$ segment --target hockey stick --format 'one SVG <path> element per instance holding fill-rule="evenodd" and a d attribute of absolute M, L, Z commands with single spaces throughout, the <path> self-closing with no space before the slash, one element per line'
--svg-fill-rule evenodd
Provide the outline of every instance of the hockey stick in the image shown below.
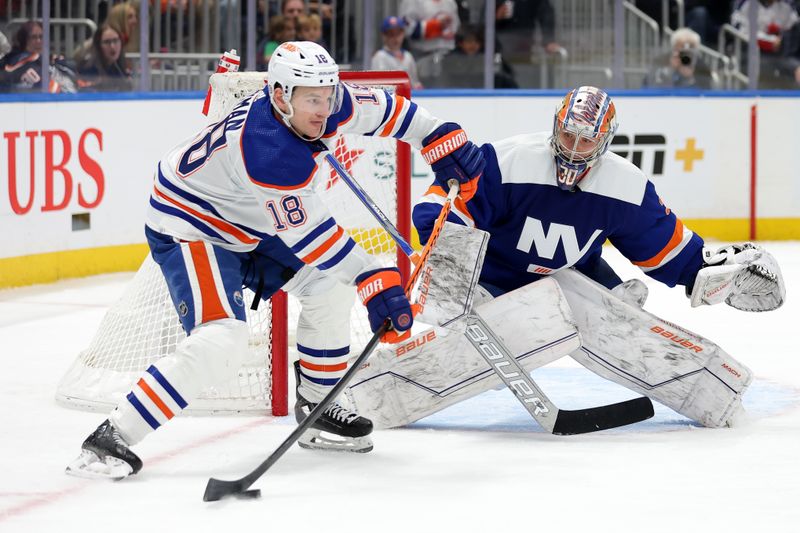
<path fill-rule="evenodd" d="M 358 199 L 370 212 L 373 216 L 390 235 L 396 243 L 409 258 L 414 254 L 413 248 L 406 242 L 397 229 L 380 209 L 367 193 L 349 173 L 343 165 L 331 154 L 326 154 L 325 158 L 336 172 L 350 188 Z"/>
<path fill-rule="evenodd" d="M 648 397 L 640 397 L 618 403 L 592 408 L 573 410 L 561 410 L 547 397 L 513 355 L 494 333 L 485 321 L 473 312 L 468 315 L 465 336 L 522 404 L 535 420 L 548 432 L 559 435 L 567 435 L 587 433 L 632 424 L 652 417 L 654 413 L 652 403 Z"/>
<path fill-rule="evenodd" d="M 237 495 L 242 497 L 255 498 L 260 496 L 260 489 L 248 490 L 250 486 L 264 474 L 274 464 L 279 460 L 282 456 L 321 415 L 333 401 L 349 383 L 354 375 L 361 367 L 374 350 L 382 336 L 389 330 L 390 323 L 387 319 L 374 334 L 362 352 L 336 384 L 323 399 L 281 444 L 272 454 L 251 472 L 240 479 L 229 481 L 210 478 L 207 485 L 203 498 L 206 502 L 217 501 L 226 496 Z M 448 198 L 435 224 L 434 229 L 416 264 L 413 272 L 406 284 L 405 290 L 406 296 L 410 296 L 416 282 L 425 266 L 431 251 L 439 236 L 450 209 L 450 205 L 458 190 L 458 185 L 456 181 L 451 187 Z"/>
<path fill-rule="evenodd" d="M 251 472 L 240 479 L 228 481 L 210 478 L 204 493 L 203 500 L 207 502 L 217 501 L 224 497 L 234 495 L 255 498 L 260 496 L 260 489 L 246 490 L 274 464 L 279 460 L 282 456 L 323 413 L 331 403 L 347 385 L 353 376 L 375 349 L 380 339 L 390 329 L 388 320 L 373 335 L 362 352 L 339 381 L 325 397 L 282 443 L 272 454 Z"/>
<path fill-rule="evenodd" d="M 560 435 L 579 434 L 632 424 L 652 417 L 654 413 L 652 403 L 646 396 L 622 402 L 578 410 L 560 410 L 543 392 L 519 363 L 496 338 L 485 323 L 480 321 L 483 326 L 483 334 L 494 341 L 488 345 L 478 345 L 474 339 L 469 336 L 470 329 L 464 334 L 502 380 L 515 394 L 536 421 L 549 432 Z M 350 187 L 362 203 L 370 210 L 381 225 L 395 240 L 400 248 L 410 257 L 410 247 L 402 238 L 396 229 L 349 173 L 330 153 L 326 157 L 334 169 Z M 436 222 L 429 241 L 437 238 L 449 213 L 453 199 L 458 190 L 456 180 L 450 180 L 448 196 Z M 502 367 L 509 365 L 515 369 L 518 377 L 510 383 Z M 500 367 L 490 358 L 484 350 L 492 348 L 491 357 L 499 357 L 499 353 L 504 353 L 504 360 Z M 473 321 L 480 319 L 473 313 L 470 317 L 474 323 L 467 328 L 479 328 L 473 330 L 476 334 L 481 328 Z M 529 392 L 523 397 L 523 389 Z M 431 249 L 426 246 L 427 253 Z"/>

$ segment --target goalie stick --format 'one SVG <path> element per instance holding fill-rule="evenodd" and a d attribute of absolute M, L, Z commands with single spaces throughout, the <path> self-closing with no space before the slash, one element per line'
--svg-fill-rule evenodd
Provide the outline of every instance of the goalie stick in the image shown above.
<path fill-rule="evenodd" d="M 492 369 L 511 390 L 536 421 L 546 430 L 556 435 L 569 435 L 587 433 L 631 424 L 651 418 L 654 414 L 652 402 L 645 396 L 621 402 L 590 408 L 575 410 L 560 410 L 544 393 L 482 320 L 473 313 L 471 313 L 472 324 L 464 334 L 485 359 Z M 395 240 L 400 248 L 411 258 L 411 248 L 366 192 L 340 163 L 331 155 L 325 155 L 332 167 L 354 192 L 356 196 L 368 209 L 382 226 Z M 455 180 L 450 180 L 448 197 L 436 222 L 430 240 L 436 239 L 450 210 L 453 193 L 458 191 Z M 482 329 L 482 333 L 492 341 L 480 343 L 470 336 L 470 327 Z M 511 384 L 503 368 L 510 364 L 518 375 Z M 492 350 L 491 357 L 495 357 L 497 353 L 503 353 L 505 362 L 500 366 L 492 360 L 485 350 Z M 429 253 L 430 249 L 427 245 L 425 250 Z M 522 391 L 531 391 L 524 395 Z M 478 330 L 472 329 L 476 335 Z"/>
<path fill-rule="evenodd" d="M 387 319 L 373 335 L 359 356 L 351 365 L 339 381 L 323 399 L 269 457 L 248 474 L 236 480 L 228 481 L 209 478 L 203 498 L 205 502 L 217 501 L 226 496 L 236 495 L 240 497 L 255 498 L 260 496 L 260 489 L 248 490 L 251 485 L 270 469 L 299 438 L 322 414 L 328 406 L 341 393 L 374 350 L 382 336 L 389 330 L 390 323 Z M 410 297 L 412 291 L 440 234 L 453 200 L 458 192 L 458 183 L 453 181 L 447 199 L 435 224 L 431 237 L 421 253 L 412 274 L 406 284 L 405 290 L 406 296 Z"/>
<path fill-rule="evenodd" d="M 652 417 L 654 413 L 652 403 L 647 397 L 640 397 L 618 403 L 592 408 L 573 410 L 563 410 L 554 405 L 533 380 L 528 373 L 493 332 L 483 319 L 473 312 L 468 315 L 465 336 L 531 415 L 545 430 L 557 435 L 567 435 L 587 433 L 632 424 Z"/>

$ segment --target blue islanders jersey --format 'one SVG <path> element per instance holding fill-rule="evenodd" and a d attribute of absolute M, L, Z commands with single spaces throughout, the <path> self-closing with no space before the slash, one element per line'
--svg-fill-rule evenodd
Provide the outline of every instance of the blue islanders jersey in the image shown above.
<path fill-rule="evenodd" d="M 613 153 L 607 153 L 594 165 L 575 192 L 564 191 L 557 186 L 554 160 L 548 142 L 548 132 L 517 136 L 481 146 L 487 165 L 474 197 L 467 203 L 458 198 L 447 220 L 487 231 L 491 235 L 480 280 L 508 292 L 562 269 L 574 267 L 590 276 L 598 270 L 603 244 L 607 239 L 627 258 L 650 276 L 670 286 L 691 284 L 701 265 L 702 239 L 686 227 L 660 199 L 653 185 L 635 165 Z M 426 243 L 446 195 L 440 186 L 433 185 L 413 209 L 413 220 L 422 241 Z"/>
<path fill-rule="evenodd" d="M 342 282 L 349 284 L 361 273 L 379 266 L 373 258 L 363 251 L 331 215 L 315 189 L 327 179 L 319 170 L 325 154 L 340 132 L 398 138 L 418 147 L 422 139 L 442 122 L 404 97 L 373 88 L 344 84 L 341 108 L 328 118 L 323 139 L 313 142 L 303 140 L 286 127 L 274 111 L 265 91 L 259 91 L 241 101 L 225 118 L 208 126 L 196 136 L 177 145 L 159 162 L 146 220 L 147 227 L 182 241 L 204 241 L 236 252 L 251 251 L 263 242 L 268 245 L 276 239 L 305 264 L 327 271 Z"/>

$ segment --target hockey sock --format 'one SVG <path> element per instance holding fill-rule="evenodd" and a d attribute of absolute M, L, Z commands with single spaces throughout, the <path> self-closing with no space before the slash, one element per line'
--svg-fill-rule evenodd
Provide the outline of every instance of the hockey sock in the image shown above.
<path fill-rule="evenodd" d="M 232 319 L 223 319 L 197 326 L 177 347 L 174 353 L 161 359 L 146 370 L 120 404 L 112 412 L 109 418 L 129 446 L 135 444 L 179 413 L 205 388 L 219 382 L 223 382 L 235 376 L 247 352 L 248 330 L 245 322 Z"/>

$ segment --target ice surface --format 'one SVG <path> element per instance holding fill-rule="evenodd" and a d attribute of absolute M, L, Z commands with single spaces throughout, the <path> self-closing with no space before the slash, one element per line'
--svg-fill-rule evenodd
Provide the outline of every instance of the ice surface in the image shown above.
<path fill-rule="evenodd" d="M 778 311 L 760 314 L 743 313 L 724 306 L 691 309 L 680 288 L 669 289 L 649 280 L 648 310 L 712 339 L 753 370 L 756 378 L 745 398 L 748 418 L 735 429 L 705 429 L 657 404 L 655 418 L 637 425 L 589 435 L 562 437 L 545 434 L 506 391 L 492 391 L 402 429 L 375 432 L 375 451 L 366 455 L 318 453 L 294 447 L 255 485 L 263 494 L 260 500 L 228 500 L 208 505 L 201 500 L 208 477 L 238 478 L 264 459 L 290 432 L 295 422 L 289 418 L 177 418 L 135 448 L 146 464 L 140 474 L 120 482 L 96 482 L 67 477 L 62 470 L 78 453 L 80 443 L 105 417 L 61 408 L 52 400 L 56 384 L 77 353 L 88 344 L 106 308 L 118 297 L 131 274 L 110 275 L 0 292 L 0 348 L 4 364 L 0 377 L 0 421 L 3 427 L 0 460 L 0 532 L 184 531 L 189 532 L 257 531 L 278 532 L 449 532 L 514 530 L 552 532 L 800 531 L 800 358 L 792 334 L 800 314 L 796 280 L 800 279 L 800 242 L 763 243 L 778 259 L 787 282 L 787 304 Z M 634 396 L 565 360 L 535 371 L 535 378 L 561 408 L 589 407 Z M 623 277 L 644 277 L 609 248 L 604 252 Z"/>

